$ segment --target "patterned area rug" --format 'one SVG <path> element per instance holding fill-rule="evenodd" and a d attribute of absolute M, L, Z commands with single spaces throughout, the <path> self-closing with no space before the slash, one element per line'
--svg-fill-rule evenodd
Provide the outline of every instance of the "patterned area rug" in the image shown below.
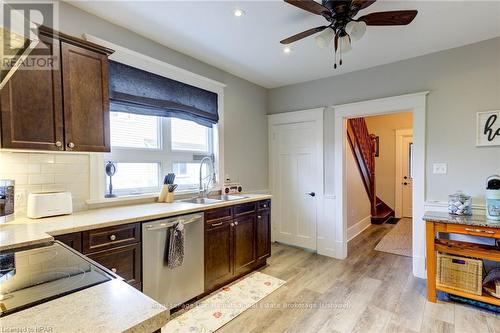
<path fill-rule="evenodd" d="M 412 257 L 412 219 L 408 218 L 402 218 L 394 227 L 390 232 L 385 235 L 375 248 L 378 251 L 410 257 Z"/>
<path fill-rule="evenodd" d="M 162 328 L 162 333 L 199 332 L 207 333 L 215 331 L 239 315 L 262 299 L 270 294 L 277 289 L 285 284 L 285 281 L 279 279 L 260 272 L 256 272 L 234 284 L 223 288 L 216 293 L 203 300 L 192 309 L 174 318 Z"/>

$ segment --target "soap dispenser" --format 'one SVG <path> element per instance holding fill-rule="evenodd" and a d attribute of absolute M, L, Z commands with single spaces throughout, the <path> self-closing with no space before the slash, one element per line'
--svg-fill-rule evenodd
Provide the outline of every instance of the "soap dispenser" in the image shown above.
<path fill-rule="evenodd" d="M 487 179 L 486 200 L 486 209 L 487 219 L 491 220 L 500 221 L 500 176 L 496 175 L 492 175 Z"/>

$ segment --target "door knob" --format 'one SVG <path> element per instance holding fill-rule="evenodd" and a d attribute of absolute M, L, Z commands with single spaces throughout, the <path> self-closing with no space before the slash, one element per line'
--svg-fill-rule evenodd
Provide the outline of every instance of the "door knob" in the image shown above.
<path fill-rule="evenodd" d="M 405 180 L 409 178 L 406 176 L 403 177 Z"/>
<path fill-rule="evenodd" d="M 403 185 L 408 185 L 408 183 L 406 182 L 404 182 Z"/>
<path fill-rule="evenodd" d="M 316 195 L 315 192 L 310 192 L 306 193 L 306 194 L 312 197 L 316 197 L 314 196 Z"/>

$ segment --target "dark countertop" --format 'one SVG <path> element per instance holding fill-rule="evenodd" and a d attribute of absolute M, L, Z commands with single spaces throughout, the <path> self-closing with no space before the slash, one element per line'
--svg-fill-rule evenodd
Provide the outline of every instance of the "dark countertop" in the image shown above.
<path fill-rule="evenodd" d="M 428 221 L 440 222 L 443 223 L 458 224 L 474 226 L 478 226 L 496 228 L 500 228 L 500 221 L 495 221 L 486 219 L 486 215 L 482 215 L 460 216 L 452 215 L 446 212 L 426 212 L 424 215 L 423 220 Z"/>

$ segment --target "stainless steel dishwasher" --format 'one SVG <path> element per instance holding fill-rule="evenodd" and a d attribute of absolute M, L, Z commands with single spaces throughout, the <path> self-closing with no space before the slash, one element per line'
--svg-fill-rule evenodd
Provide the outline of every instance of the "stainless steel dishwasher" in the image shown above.
<path fill-rule="evenodd" d="M 204 289 L 204 231 L 203 224 L 204 218 L 202 213 L 158 220 L 142 224 L 143 276 L 143 292 L 158 302 L 171 309 L 203 293 Z M 183 223 L 185 228 L 184 255 L 183 265 L 174 269 L 168 268 L 166 264 L 166 243 L 168 230 L 178 223 Z"/>

